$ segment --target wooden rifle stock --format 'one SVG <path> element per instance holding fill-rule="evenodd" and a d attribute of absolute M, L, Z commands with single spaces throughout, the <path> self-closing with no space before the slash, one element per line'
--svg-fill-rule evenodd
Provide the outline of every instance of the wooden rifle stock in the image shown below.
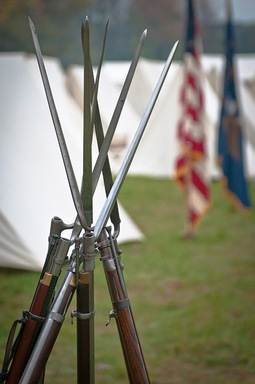
<path fill-rule="evenodd" d="M 150 382 L 141 347 L 132 312 L 129 300 L 126 293 L 126 289 L 124 285 L 124 281 L 121 270 L 115 265 L 120 261 L 114 259 L 112 251 L 114 250 L 104 231 L 100 237 L 100 241 L 98 247 L 101 253 L 101 260 L 103 263 L 106 277 L 111 298 L 113 306 L 113 311 L 110 313 L 110 317 L 114 317 L 116 320 L 117 326 L 122 348 L 129 380 L 131 384 L 149 384 Z"/>
<path fill-rule="evenodd" d="M 85 232 L 83 236 L 83 245 L 82 250 L 83 266 L 79 274 L 79 278 L 77 286 L 77 311 L 72 311 L 71 315 L 77 317 L 77 384 L 93 384 L 95 380 L 94 363 L 94 279 L 95 257 L 95 243 L 93 234 L 89 232 Z M 76 243 L 76 253 L 78 250 L 79 243 Z"/>
<path fill-rule="evenodd" d="M 58 245 L 51 263 L 52 264 L 50 272 L 45 272 L 43 276 L 39 281 L 29 311 L 23 311 L 23 316 L 25 321 L 21 333 L 14 355 L 12 363 L 7 377 L 6 384 L 15 384 L 19 381 L 32 348 L 51 303 L 58 277 L 61 271 L 70 243 L 70 241 L 65 239 L 60 238 L 58 241 Z M 48 252 L 45 263 L 49 263 L 49 258 L 51 255 L 54 247 L 51 247 L 51 241 L 49 241 L 49 249 L 52 252 Z"/>
<path fill-rule="evenodd" d="M 37 317 L 41 316 L 41 312 L 43 304 L 46 299 L 52 275 L 45 273 L 44 277 L 39 284 L 31 306 L 30 310 L 27 314 L 31 314 L 26 320 L 18 346 L 13 359 L 6 383 L 7 384 L 17 384 L 22 374 L 27 357 L 34 334 L 38 325 Z"/>
<path fill-rule="evenodd" d="M 90 337 L 92 332 L 90 318 L 81 318 L 81 314 L 90 314 L 90 296 L 89 292 L 90 286 L 90 273 L 83 270 L 80 273 L 80 277 L 79 282 L 77 288 L 77 383 L 91 384 L 90 376 L 93 375 L 91 364 L 90 348 L 91 348 L 90 341 L 91 343 Z"/>
<path fill-rule="evenodd" d="M 37 340 L 32 351 L 22 376 L 18 384 L 37 384 L 37 383 L 41 376 L 44 368 L 46 364 L 64 320 L 65 315 L 75 290 L 76 285 L 73 267 L 74 262 L 72 259 L 61 284 L 59 288 L 58 293 L 43 325 Z"/>

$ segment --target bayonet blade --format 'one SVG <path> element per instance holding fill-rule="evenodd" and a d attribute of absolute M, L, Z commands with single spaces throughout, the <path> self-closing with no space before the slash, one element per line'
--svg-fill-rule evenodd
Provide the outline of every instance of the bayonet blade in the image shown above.
<path fill-rule="evenodd" d="M 62 129 L 56 108 L 50 86 L 46 70 L 44 64 L 42 55 L 38 39 L 35 31 L 35 27 L 31 19 L 27 18 L 29 19 L 30 28 L 33 40 L 36 53 L 37 60 L 43 83 L 49 107 L 58 141 L 63 161 L 69 184 L 74 204 L 81 224 L 83 228 L 88 229 L 88 227 L 83 209 L 83 205 L 82 201 L 75 176 L 71 162 L 67 147 Z"/>
<path fill-rule="evenodd" d="M 94 98 L 93 109 L 92 115 L 95 122 L 95 128 L 96 136 L 98 147 L 99 153 L 102 146 L 104 140 L 104 136 L 103 127 L 101 119 L 100 112 L 97 99 Z M 108 156 L 107 154 L 102 170 L 103 176 L 106 195 L 107 197 L 113 184 L 113 180 L 109 160 Z M 93 73 L 92 64 L 90 65 L 90 69 L 91 89 L 95 88 L 94 93 L 98 94 L 98 86 L 99 80 L 98 82 L 99 75 L 101 71 L 103 55 L 105 46 L 107 27 L 108 29 L 108 21 L 106 25 L 103 46 L 100 63 L 98 68 L 96 81 L 94 85 L 94 78 Z M 119 233 L 119 229 L 120 221 L 118 206 L 117 201 L 116 202 L 110 216 L 112 222 L 114 226 L 114 236 L 117 237 Z M 94 194 L 97 184 L 97 179 L 93 171 L 93 176 L 92 180 L 93 184 L 93 192 Z"/>
<path fill-rule="evenodd" d="M 108 26 L 108 21 L 105 28 L 103 44 L 100 60 L 97 72 L 96 81 L 94 85 L 93 67 L 92 69 L 91 58 L 89 61 L 89 72 L 90 88 L 91 90 L 90 95 L 92 106 L 91 128 L 92 130 L 95 123 L 96 127 L 97 140 L 98 142 L 98 128 L 101 129 L 103 136 L 103 130 L 100 115 L 97 98 L 98 93 L 99 81 L 103 60 L 107 32 Z M 72 239 L 80 233 L 81 227 L 79 222 L 76 217 L 74 225 L 74 229 L 72 235 Z M 96 188 L 96 184 L 92 182 L 92 196 L 93 196 Z M 104 135 L 101 140 L 101 145 L 104 138 Z M 82 41 L 83 39 L 83 32 L 82 34 Z M 99 128 L 99 124 L 101 124 L 100 128 Z M 111 175 L 111 171 L 109 170 L 109 171 Z M 84 50 L 84 43 L 83 48 Z M 83 191 L 83 186 L 82 189 Z"/>
<path fill-rule="evenodd" d="M 106 158 L 112 141 L 113 136 L 117 126 L 119 119 L 121 113 L 129 90 L 136 68 L 139 60 L 142 48 L 144 44 L 145 39 L 147 35 L 147 29 L 142 34 L 136 51 L 132 61 L 127 75 L 117 103 L 112 117 L 105 137 L 103 142 L 95 165 L 93 171 L 93 184 L 97 185 Z"/>
<path fill-rule="evenodd" d="M 93 96 L 92 99 L 92 127 L 94 126 L 95 122 L 96 115 L 98 108 L 98 94 L 99 82 L 103 61 L 104 53 L 105 49 L 106 39 L 109 21 L 107 21 L 105 29 L 103 42 L 101 54 L 97 72 L 95 84 L 94 85 L 93 70 L 91 61 L 90 59 L 89 66 L 89 76 L 90 84 Z"/>
<path fill-rule="evenodd" d="M 94 79 L 92 66 L 90 61 L 91 89 L 93 93 L 92 108 L 92 125 L 94 120 L 95 122 L 96 134 L 99 151 L 99 156 L 93 171 L 92 180 L 92 195 L 95 192 L 101 172 L 103 171 L 103 175 L 106 193 L 108 195 L 113 184 L 113 180 L 108 157 L 108 150 L 115 130 L 132 80 L 134 75 L 135 71 L 147 33 L 146 29 L 141 36 L 138 46 L 126 78 L 108 129 L 108 138 L 104 138 L 103 128 L 97 99 L 98 85 L 99 76 L 101 69 L 104 49 L 105 45 L 107 28 L 108 28 L 108 23 L 107 21 L 105 32 L 103 46 L 100 63 L 98 69 L 96 82 L 94 85 Z M 117 203 L 116 201 L 111 213 L 111 220 L 114 226 L 116 236 L 118 236 L 120 220 Z"/>
<path fill-rule="evenodd" d="M 83 175 L 82 182 L 81 193 L 86 219 L 89 225 L 91 225 L 93 218 L 92 193 L 92 156 L 91 152 L 92 140 L 92 133 L 93 133 L 91 121 L 91 98 L 90 77 L 89 73 L 90 57 L 90 49 L 89 26 L 89 22 L 87 17 L 85 21 L 82 25 L 81 31 L 83 52 L 84 58 L 84 114 L 83 127 L 84 131 L 83 140 Z"/>
<path fill-rule="evenodd" d="M 178 44 L 178 40 L 174 45 L 169 55 L 161 74 L 145 111 L 137 130 L 119 171 L 109 194 L 103 207 L 100 215 L 95 225 L 94 230 L 94 234 L 96 239 L 99 237 L 108 220 L 110 214 L 121 188 L 132 161 L 141 139 L 151 114 L 157 99 L 166 77 L 169 69 Z"/>

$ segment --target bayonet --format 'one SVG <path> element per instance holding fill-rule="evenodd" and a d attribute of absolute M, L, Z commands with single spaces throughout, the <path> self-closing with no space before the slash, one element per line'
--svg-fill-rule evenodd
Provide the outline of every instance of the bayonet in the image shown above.
<path fill-rule="evenodd" d="M 106 42 L 107 33 L 109 22 L 110 21 L 107 21 L 104 34 L 103 44 L 99 63 L 97 71 L 96 80 L 94 85 L 93 75 L 93 71 L 92 67 L 91 58 L 89 61 L 88 76 L 90 84 L 92 96 L 92 127 L 94 126 L 95 122 L 96 114 L 98 111 L 98 103 L 97 99 L 98 97 L 99 81 L 102 68 L 103 61 Z"/>
<path fill-rule="evenodd" d="M 95 257 L 95 244 L 93 232 L 85 232 L 83 236 L 82 247 L 82 259 L 83 263 L 82 268 L 79 273 L 79 277 L 77 285 L 77 310 L 72 312 L 72 318 L 77 316 L 77 383 L 94 384 L 94 279 Z M 92 187 L 92 169 L 91 158 L 92 136 L 96 110 L 97 102 L 98 87 L 104 52 L 108 23 L 105 29 L 102 51 L 97 73 L 95 85 L 91 83 L 91 62 L 89 44 L 89 31 L 88 18 L 82 26 L 82 43 L 84 55 L 84 168 L 82 188 L 82 195 L 84 203 L 86 217 L 89 223 L 92 224 L 92 198 L 93 194 Z M 78 261 L 79 255 L 78 244 L 76 244 L 76 267 L 77 271 L 76 275 L 78 276 Z M 87 211 L 91 208 L 91 214 Z"/>
<path fill-rule="evenodd" d="M 178 40 L 174 45 L 170 53 L 160 76 L 146 109 L 133 139 L 119 171 L 109 194 L 103 207 L 99 217 L 95 225 L 94 230 L 94 234 L 96 239 L 99 237 L 108 220 L 110 214 L 117 198 L 127 173 L 132 162 L 134 156 L 143 134 L 153 109 L 168 72 L 174 55 L 178 45 Z"/>
<path fill-rule="evenodd" d="M 107 197 L 113 184 L 113 179 L 112 175 L 108 156 L 107 156 L 102 170 L 106 195 Z M 104 140 L 104 135 L 102 123 L 99 109 L 97 104 L 96 108 L 95 129 L 99 152 Z M 114 236 L 118 238 L 120 224 L 121 220 L 120 219 L 118 205 L 116 200 L 116 202 L 110 216 L 111 221 L 114 226 Z M 94 82 L 93 77 L 93 73 L 91 73 L 91 80 L 93 84 Z"/>
<path fill-rule="evenodd" d="M 117 103 L 107 131 L 106 137 L 104 137 L 103 128 L 98 105 L 97 98 L 94 98 L 93 103 L 93 109 L 92 116 L 95 116 L 95 128 L 97 141 L 99 150 L 99 154 L 93 170 L 92 181 L 92 195 L 95 192 L 101 172 L 103 171 L 103 175 L 106 192 L 106 195 L 108 195 L 112 186 L 113 181 L 108 156 L 108 151 L 115 131 L 132 81 L 147 34 L 147 29 L 141 35 L 139 43 L 132 61 Z M 111 220 L 114 225 L 115 231 L 115 236 L 118 236 L 120 220 L 116 201 L 111 213 Z M 98 82 L 94 83 L 94 79 L 92 66 L 90 61 L 90 76 L 91 88 L 97 93 Z M 107 23 L 105 33 L 102 53 L 99 68 L 101 71 L 102 60 L 108 22 Z M 79 224 L 76 219 L 75 226 L 76 228 L 75 235 L 71 237 L 74 238 L 79 232 Z"/>
<path fill-rule="evenodd" d="M 92 133 L 93 128 L 91 122 L 91 91 L 89 74 L 90 52 L 89 29 L 89 22 L 87 17 L 85 21 L 82 25 L 81 32 L 84 61 L 84 98 L 83 133 L 83 172 L 81 193 L 86 219 L 90 226 L 93 220 L 92 209 L 92 157 L 91 153 L 92 139 Z"/>
<path fill-rule="evenodd" d="M 118 123 L 120 115 L 124 105 L 135 71 L 145 39 L 147 35 L 147 29 L 141 35 L 140 41 L 131 64 L 126 78 L 118 100 L 112 117 L 104 140 L 100 149 L 100 152 L 93 170 L 93 181 L 96 185 L 100 175 L 112 141 L 112 139 Z"/>
<path fill-rule="evenodd" d="M 83 203 L 80 194 L 75 176 L 66 144 L 62 129 L 56 108 L 48 78 L 43 59 L 38 39 L 35 31 L 35 27 L 31 19 L 29 19 L 30 28 L 34 44 L 37 59 L 48 103 L 53 122 L 59 145 L 68 180 L 74 204 L 75 205 L 80 222 L 83 228 L 89 230 L 83 208 Z"/>

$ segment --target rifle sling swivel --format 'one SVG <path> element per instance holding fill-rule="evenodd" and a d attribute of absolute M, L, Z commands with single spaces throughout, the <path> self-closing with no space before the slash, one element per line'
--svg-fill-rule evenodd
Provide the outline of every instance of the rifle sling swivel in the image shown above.
<path fill-rule="evenodd" d="M 18 336 L 17 334 L 15 341 L 14 338 L 16 330 L 18 324 L 24 325 L 27 319 L 29 319 L 39 324 L 43 323 L 45 320 L 45 318 L 33 314 L 28 310 L 23 310 L 22 315 L 19 319 L 15 320 L 10 331 L 8 339 L 6 346 L 5 354 L 2 366 L 2 370 L 0 372 L 0 384 L 4 383 L 7 379 L 9 371 L 8 368 L 12 360 L 15 353 L 16 348 L 19 342 L 21 335 L 21 328 L 19 331 Z"/>
<path fill-rule="evenodd" d="M 117 318 L 117 313 L 115 313 L 119 310 L 126 308 L 130 306 L 130 302 L 128 298 L 125 298 L 127 299 L 112 302 L 113 308 L 113 310 L 111 310 L 107 321 L 105 325 L 106 325 L 107 327 L 110 322 L 111 318 Z"/>
<path fill-rule="evenodd" d="M 23 310 L 23 318 L 25 319 L 29 319 L 37 323 L 37 324 L 41 324 L 45 321 L 45 317 L 43 317 L 35 315 L 28 310 Z"/>

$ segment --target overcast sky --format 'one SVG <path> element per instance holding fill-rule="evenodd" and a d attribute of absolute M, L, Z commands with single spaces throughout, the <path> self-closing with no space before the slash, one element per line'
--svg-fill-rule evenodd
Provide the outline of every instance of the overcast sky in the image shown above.
<path fill-rule="evenodd" d="M 254 23 L 255 21 L 255 0 L 232 0 L 232 5 L 234 21 L 235 20 L 239 22 Z M 220 19 L 224 19 L 225 17 L 225 1 L 223 0 L 211 0 L 211 2 L 217 12 Z"/>

